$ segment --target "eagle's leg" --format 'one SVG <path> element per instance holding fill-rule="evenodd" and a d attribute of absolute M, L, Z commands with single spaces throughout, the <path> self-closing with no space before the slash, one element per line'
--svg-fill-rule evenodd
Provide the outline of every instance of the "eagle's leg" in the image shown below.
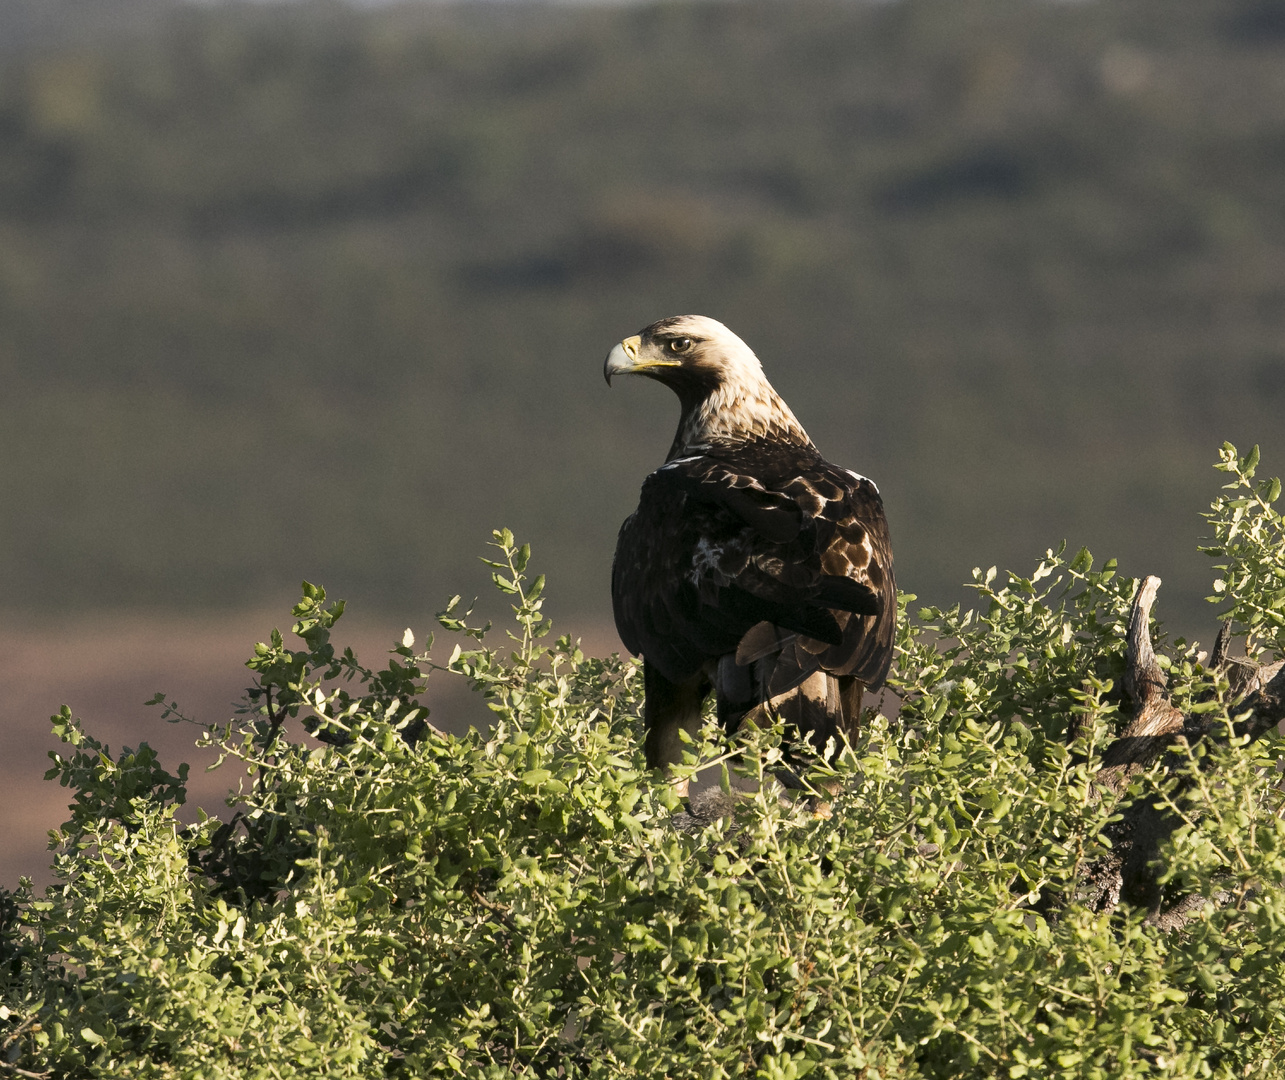
<path fill-rule="evenodd" d="M 718 722 L 729 737 L 736 732 L 743 718 L 761 699 L 760 689 L 757 684 L 753 666 L 737 664 L 735 654 L 723 655 L 711 668 L 716 700 Z"/>
<path fill-rule="evenodd" d="M 860 731 L 861 712 L 864 689 L 864 684 L 853 676 L 843 676 L 837 678 L 841 711 L 841 718 L 838 726 L 841 733 L 850 743 L 855 743 Z"/>
<path fill-rule="evenodd" d="M 682 762 L 683 745 L 679 732 L 684 729 L 695 741 L 698 737 L 701 726 L 702 705 L 710 689 L 709 679 L 701 672 L 682 683 L 671 683 L 651 664 L 644 659 L 644 719 L 646 731 L 644 750 L 649 768 L 658 768 Z M 686 781 L 677 784 L 679 795 L 687 795 Z"/>

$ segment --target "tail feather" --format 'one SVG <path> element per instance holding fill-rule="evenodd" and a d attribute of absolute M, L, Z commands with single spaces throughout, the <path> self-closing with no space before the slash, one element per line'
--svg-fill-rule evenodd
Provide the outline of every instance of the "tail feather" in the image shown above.
<path fill-rule="evenodd" d="M 778 716 L 789 730 L 791 742 L 807 742 L 815 753 L 825 753 L 828 745 L 837 753 L 845 740 L 854 740 L 858 732 L 864 685 L 855 676 L 834 674 L 822 668 L 820 658 L 804 647 L 796 634 L 768 633 L 777 629 L 770 627 L 757 634 L 747 635 L 738 652 L 721 658 L 711 676 L 717 700 L 719 720 L 730 734 L 749 716 L 751 722 L 769 724 Z"/>

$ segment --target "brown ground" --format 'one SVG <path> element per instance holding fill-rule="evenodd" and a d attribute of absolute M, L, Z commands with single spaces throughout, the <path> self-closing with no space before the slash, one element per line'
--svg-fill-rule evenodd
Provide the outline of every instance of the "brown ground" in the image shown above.
<path fill-rule="evenodd" d="M 0 886 L 13 887 L 20 875 L 30 876 L 38 887 L 49 883 L 48 831 L 64 821 L 70 792 L 41 778 L 50 765 L 48 752 L 60 746 L 50 733 L 49 717 L 65 703 L 112 752 L 145 741 L 159 751 L 162 764 L 173 773 L 180 762 L 190 762 L 189 801 L 182 817 L 192 821 L 197 805 L 216 815 L 224 812 L 223 795 L 237 780 L 229 765 L 212 774 L 203 771 L 213 755 L 196 750 L 197 728 L 162 721 L 160 708 L 143 706 L 159 690 L 196 721 L 215 722 L 229 718 L 252 674 L 243 666 L 256 640 L 263 640 L 273 626 L 288 629 L 279 615 L 245 613 L 197 621 L 171 616 L 130 616 L 79 620 L 58 625 L 0 619 L 0 654 L 5 660 L 0 691 L 0 873 Z M 430 684 L 429 702 L 435 723 L 457 729 L 466 723 L 484 724 L 488 713 L 465 688 L 442 681 Z M 353 624 L 345 620 L 335 640 L 351 646 L 367 666 L 383 658 L 403 627 Z M 585 636 L 585 648 L 604 652 L 620 647 L 614 635 L 603 628 Z"/>

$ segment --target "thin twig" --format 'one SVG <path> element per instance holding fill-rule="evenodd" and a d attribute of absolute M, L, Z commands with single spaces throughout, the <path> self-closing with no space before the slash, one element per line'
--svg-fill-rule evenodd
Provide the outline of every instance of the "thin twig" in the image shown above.
<path fill-rule="evenodd" d="M 6 1034 L 3 1042 L 0 1046 L 0 1050 L 6 1051 L 26 1033 L 30 1030 L 39 1030 L 38 1018 L 36 1013 L 30 1013 Z M 49 1071 L 35 1072 L 24 1069 L 9 1061 L 0 1060 L 0 1069 L 8 1075 L 24 1077 L 28 1080 L 46 1080 L 53 1074 Z"/>
<path fill-rule="evenodd" d="M 28 1080 L 48 1080 L 53 1074 L 48 1071 L 35 1073 L 8 1062 L 0 1061 L 0 1070 L 4 1070 L 7 1074 L 22 1077 Z"/>

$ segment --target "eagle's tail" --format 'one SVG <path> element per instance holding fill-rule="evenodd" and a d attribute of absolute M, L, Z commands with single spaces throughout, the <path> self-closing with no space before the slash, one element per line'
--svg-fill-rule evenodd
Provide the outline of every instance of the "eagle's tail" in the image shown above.
<path fill-rule="evenodd" d="M 748 717 L 752 723 L 771 724 L 777 716 L 785 723 L 791 745 L 807 742 L 814 753 L 838 753 L 845 740 L 854 741 L 858 733 L 864 684 L 854 675 L 837 675 L 822 668 L 818 656 L 804 647 L 799 636 L 762 622 L 745 635 L 736 653 L 721 657 L 713 677 L 720 722 L 730 734 Z"/>

